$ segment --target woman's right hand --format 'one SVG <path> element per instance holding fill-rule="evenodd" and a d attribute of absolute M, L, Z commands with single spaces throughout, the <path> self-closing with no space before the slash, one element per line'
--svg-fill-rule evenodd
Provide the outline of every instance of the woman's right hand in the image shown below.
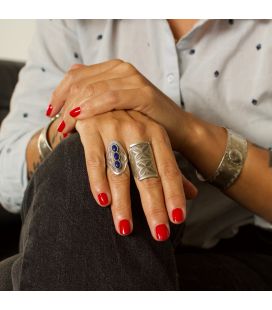
<path fill-rule="evenodd" d="M 103 207 L 111 205 L 114 224 L 117 232 L 121 235 L 127 235 L 131 233 L 133 229 L 133 225 L 130 196 L 130 173 L 128 164 L 123 174 L 115 175 L 110 168 L 106 169 L 106 163 L 105 156 L 108 145 L 113 141 L 118 141 L 123 147 L 125 151 L 128 150 L 130 145 L 136 143 L 146 141 L 151 142 L 159 176 L 140 181 L 135 178 L 135 181 L 140 194 L 143 209 L 152 235 L 155 240 L 162 241 L 166 240 L 170 235 L 169 220 L 175 224 L 179 224 L 184 221 L 186 213 L 186 201 L 185 192 L 188 199 L 196 197 L 197 190 L 192 183 L 185 178 L 181 173 L 175 159 L 166 131 L 159 125 L 155 122 L 139 112 L 133 111 L 115 111 L 106 113 L 87 119 L 77 121 L 76 128 L 79 134 L 84 148 L 87 168 L 90 184 L 91 191 L 98 204 Z"/>

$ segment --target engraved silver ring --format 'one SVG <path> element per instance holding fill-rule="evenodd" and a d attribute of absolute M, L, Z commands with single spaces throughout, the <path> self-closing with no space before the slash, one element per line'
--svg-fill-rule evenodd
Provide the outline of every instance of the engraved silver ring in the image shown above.
<path fill-rule="evenodd" d="M 158 173 L 156 164 L 151 144 L 150 142 L 138 142 L 140 143 L 131 144 L 129 147 L 129 159 L 133 175 L 139 180 L 143 180 L 148 178 L 157 177 L 158 177 Z"/>

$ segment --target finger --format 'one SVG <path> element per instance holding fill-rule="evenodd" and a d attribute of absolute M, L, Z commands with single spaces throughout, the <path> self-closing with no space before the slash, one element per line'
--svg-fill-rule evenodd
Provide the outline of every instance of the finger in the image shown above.
<path fill-rule="evenodd" d="M 115 227 L 117 232 L 121 235 L 127 235 L 131 233 L 133 229 L 133 225 L 131 208 L 130 187 L 130 174 L 128 166 L 124 173 L 120 175 L 116 175 L 112 173 L 109 169 L 107 174 L 111 192 L 112 194 L 112 200 L 111 209 Z"/>
<path fill-rule="evenodd" d="M 84 149 L 87 169 L 90 185 L 91 191 L 95 199 L 100 206 L 108 206 L 111 202 L 111 194 L 106 174 L 105 151 L 104 144 L 98 131 L 95 125 L 80 120 L 77 127 Z"/>
<path fill-rule="evenodd" d="M 121 89 L 132 89 L 138 86 L 139 88 L 139 80 L 133 76 L 125 78 L 117 78 L 106 80 L 96 82 L 92 84 L 88 84 L 84 85 L 83 82 L 80 87 L 84 90 L 76 94 L 71 94 L 67 99 L 65 106 L 65 112 L 63 118 L 66 125 L 64 129 L 68 132 L 72 130 L 75 125 L 75 121 L 70 118 L 77 118 L 84 119 L 92 116 L 85 112 L 81 117 L 78 116 L 81 114 L 81 107 L 85 102 L 90 100 L 91 97 L 98 96 L 108 91 L 113 91 Z M 89 80 L 83 80 L 87 83 Z"/>
<path fill-rule="evenodd" d="M 143 97 L 141 92 L 141 88 L 126 89 L 122 89 L 118 88 L 116 91 L 114 88 L 115 85 L 109 85 L 113 88 L 95 96 L 85 96 L 82 100 L 78 101 L 79 105 L 74 105 L 74 108 L 80 108 L 80 114 L 76 115 L 77 119 L 84 119 L 96 115 L 101 114 L 115 110 L 127 110 L 131 109 L 145 113 L 145 109 L 148 108 L 147 100 Z"/>
<path fill-rule="evenodd" d="M 155 159 L 157 166 L 158 172 L 160 176 L 164 195 L 165 202 L 168 213 L 169 218 L 173 223 L 178 224 L 182 223 L 185 219 L 186 213 L 186 200 L 183 185 L 183 180 L 182 175 L 175 158 L 171 145 L 170 141 L 166 132 L 161 126 L 154 122 L 149 120 L 148 118 L 134 111 L 128 111 L 129 115 L 134 118 L 140 120 L 149 128 L 150 141 L 151 141 Z"/>
<path fill-rule="evenodd" d="M 107 61 L 102 63 L 89 66 L 84 66 L 77 69 L 74 68 L 69 70 L 66 74 L 63 79 L 56 88 L 52 94 L 51 98 L 50 103 L 47 110 L 47 116 L 53 117 L 58 113 L 64 104 L 67 97 L 72 84 L 77 82 L 83 78 L 87 76 L 94 76 L 103 72 L 107 71 L 123 62 L 119 60 L 113 60 Z"/>
<path fill-rule="evenodd" d="M 157 178 L 150 178 L 140 181 L 135 178 L 135 182 L 140 194 L 142 206 L 153 238 L 158 241 L 164 241 L 168 239 L 170 235 L 170 229 L 168 221 L 168 217 L 164 201 L 164 196 L 161 181 L 159 177 Z"/>
<path fill-rule="evenodd" d="M 142 205 L 150 230 L 152 235 L 155 240 L 160 241 L 164 241 L 168 239 L 170 234 L 170 231 L 167 212 L 165 207 L 163 190 L 160 178 L 151 178 L 140 181 L 136 178 L 135 179 L 136 185 L 139 191 Z M 148 140 L 147 136 L 144 131 L 143 127 L 140 123 L 136 123 L 133 119 L 127 126 L 127 128 L 123 128 L 122 132 L 124 132 L 126 146 L 129 150 L 129 146 L 132 144 Z"/>
<path fill-rule="evenodd" d="M 198 193 L 198 191 L 194 184 L 192 183 L 181 173 L 182 177 L 182 181 L 185 195 L 186 199 L 192 199 L 196 197 Z M 146 116 L 141 113 L 131 110 L 126 112 L 134 119 L 144 123 L 146 126 L 150 126 L 150 119 Z M 166 141 L 165 141 L 168 146 L 171 153 L 172 160 L 176 163 L 176 160 L 173 159 L 174 154 L 173 155 L 171 144 L 166 132 L 162 129 L 164 128 L 158 127 L 159 132 L 162 131 L 162 135 L 165 136 Z M 157 123 L 154 122 L 155 127 Z M 179 170 L 181 169 L 177 166 Z"/>
<path fill-rule="evenodd" d="M 164 131 L 160 129 L 156 129 L 152 134 L 151 140 L 155 158 L 157 165 L 158 171 L 161 178 L 164 195 L 166 206 L 168 212 L 169 218 L 173 223 L 178 224 L 182 223 L 185 219 L 186 213 L 186 200 L 183 187 L 182 176 L 178 166 L 167 135 Z M 156 127 L 160 128 L 157 124 Z"/>
<path fill-rule="evenodd" d="M 86 66 L 82 64 L 81 64 L 75 64 L 71 66 L 70 70 L 71 70 L 82 68 Z"/>

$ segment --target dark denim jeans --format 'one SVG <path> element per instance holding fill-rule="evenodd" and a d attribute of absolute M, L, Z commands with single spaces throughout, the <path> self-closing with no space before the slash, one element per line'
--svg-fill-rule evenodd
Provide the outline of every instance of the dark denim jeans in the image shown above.
<path fill-rule="evenodd" d="M 31 290 L 196 290 L 264 290 L 272 288 L 272 233 L 250 225 L 242 228 L 236 237 L 220 242 L 214 249 L 204 250 L 178 246 L 184 226 L 171 225 L 171 240 L 164 242 L 157 242 L 152 238 L 142 209 L 138 192 L 132 179 L 131 191 L 134 227 L 132 236 L 122 237 L 115 232 L 110 208 L 102 208 L 97 205 L 90 191 L 82 146 L 78 135 L 74 135 L 63 142 L 39 168 L 30 182 L 24 197 L 22 212 L 23 222 L 19 255 L 0 264 L 0 289 Z"/>
<path fill-rule="evenodd" d="M 172 234 L 172 241 L 160 242 L 153 240 L 143 213 L 138 192 L 133 180 L 131 189 L 134 231 L 131 236 L 124 237 L 117 234 L 114 227 L 110 208 L 102 208 L 98 206 L 91 194 L 87 174 L 83 149 L 78 135 L 75 135 L 62 143 L 40 167 L 28 186 L 23 203 L 23 226 L 20 249 L 21 255 L 13 265 L 12 272 L 14 289 L 31 290 L 153 290 L 178 290 L 178 274 L 176 266 L 173 244 L 179 237 L 183 226 L 171 226 Z"/>

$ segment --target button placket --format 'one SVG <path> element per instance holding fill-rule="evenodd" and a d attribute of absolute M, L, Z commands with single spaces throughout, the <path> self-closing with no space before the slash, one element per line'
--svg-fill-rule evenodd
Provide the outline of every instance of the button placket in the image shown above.
<path fill-rule="evenodd" d="M 170 97 L 173 101 L 180 105 L 180 97 L 179 74 L 179 68 L 177 51 L 175 42 L 169 25 L 166 20 L 162 20 L 162 24 L 164 36 L 164 46 L 165 46 L 163 58 L 164 58 L 163 73 L 163 89 L 166 95 Z"/>

